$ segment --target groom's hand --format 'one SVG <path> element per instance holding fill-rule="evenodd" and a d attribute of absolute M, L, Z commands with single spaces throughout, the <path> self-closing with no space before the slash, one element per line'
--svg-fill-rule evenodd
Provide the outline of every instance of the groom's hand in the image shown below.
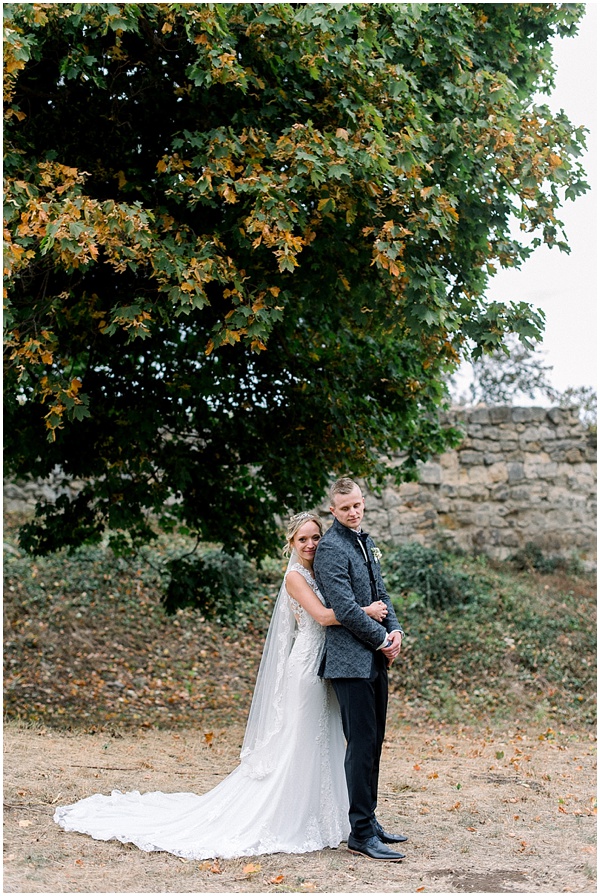
<path fill-rule="evenodd" d="M 382 653 L 386 656 L 389 666 L 396 659 L 400 652 L 402 641 L 402 633 L 397 631 L 388 634 L 388 642 L 391 642 L 389 646 L 382 648 Z"/>

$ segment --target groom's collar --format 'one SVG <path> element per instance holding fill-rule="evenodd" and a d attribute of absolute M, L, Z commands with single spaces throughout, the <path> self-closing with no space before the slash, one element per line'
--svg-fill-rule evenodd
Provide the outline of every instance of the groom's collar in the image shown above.
<path fill-rule="evenodd" d="M 367 534 L 361 529 L 356 530 L 345 526 L 336 519 L 338 518 L 334 518 L 333 526 L 336 531 L 344 535 L 344 537 L 351 539 L 358 539 L 359 534 L 366 538 Z"/>

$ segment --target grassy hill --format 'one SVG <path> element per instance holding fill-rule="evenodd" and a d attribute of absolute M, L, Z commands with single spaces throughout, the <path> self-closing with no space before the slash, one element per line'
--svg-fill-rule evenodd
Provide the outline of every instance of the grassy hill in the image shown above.
<path fill-rule="evenodd" d="M 272 605 L 285 564 L 273 560 L 258 575 L 245 616 L 224 626 L 193 608 L 166 615 L 160 601 L 163 562 L 179 547 L 166 538 L 133 560 L 121 560 L 102 548 L 88 548 L 47 558 L 25 558 L 16 550 L 16 517 L 5 519 L 5 652 L 5 717 L 62 728 L 209 728 L 245 722 Z M 407 635 L 403 653 L 391 672 L 390 721 L 426 721 L 486 724 L 525 724 L 534 721 L 550 730 L 595 725 L 596 648 L 595 581 L 593 574 L 559 568 L 549 572 L 464 557 L 447 558 L 440 568 L 453 584 L 452 602 L 441 606 L 401 581 L 392 553 L 384 554 L 382 568 Z"/>

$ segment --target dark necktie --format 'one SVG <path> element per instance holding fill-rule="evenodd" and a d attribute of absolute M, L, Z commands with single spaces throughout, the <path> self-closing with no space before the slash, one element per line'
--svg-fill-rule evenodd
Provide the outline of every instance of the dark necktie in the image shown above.
<path fill-rule="evenodd" d="M 373 572 L 371 559 L 367 545 L 367 541 L 369 534 L 363 531 L 356 534 L 362 544 L 366 558 L 366 563 L 369 575 L 372 598 L 373 601 L 378 600 L 377 593 L 377 589 Z"/>

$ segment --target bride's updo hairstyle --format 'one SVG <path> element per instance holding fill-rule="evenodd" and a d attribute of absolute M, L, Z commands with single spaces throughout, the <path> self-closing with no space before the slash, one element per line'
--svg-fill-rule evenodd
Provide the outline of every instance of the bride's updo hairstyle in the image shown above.
<path fill-rule="evenodd" d="M 305 511 L 292 516 L 288 522 L 286 533 L 286 543 L 283 548 L 283 556 L 289 556 L 293 549 L 293 540 L 297 532 L 306 522 L 311 521 L 315 522 L 319 529 L 320 534 L 323 535 L 323 524 L 321 519 L 316 513 L 309 511 Z"/>

